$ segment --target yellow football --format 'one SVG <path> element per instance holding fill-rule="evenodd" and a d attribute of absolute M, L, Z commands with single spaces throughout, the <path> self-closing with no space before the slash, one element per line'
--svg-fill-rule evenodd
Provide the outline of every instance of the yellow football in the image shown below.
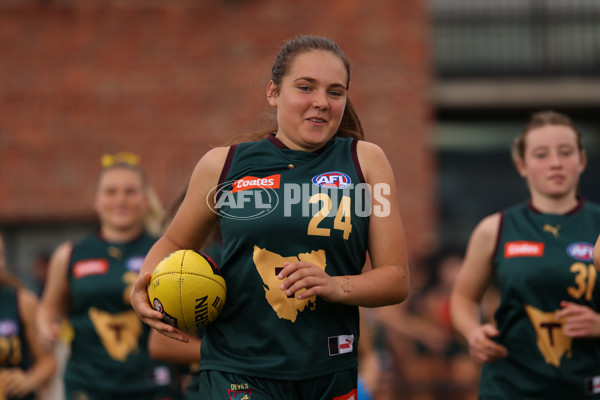
<path fill-rule="evenodd" d="M 163 314 L 163 321 L 177 328 L 190 331 L 197 330 L 212 323 L 218 316 L 223 308 L 226 298 L 226 284 L 217 267 L 210 259 L 192 250 L 178 250 L 163 259 L 154 270 L 148 288 L 149 301 L 152 307 Z"/>

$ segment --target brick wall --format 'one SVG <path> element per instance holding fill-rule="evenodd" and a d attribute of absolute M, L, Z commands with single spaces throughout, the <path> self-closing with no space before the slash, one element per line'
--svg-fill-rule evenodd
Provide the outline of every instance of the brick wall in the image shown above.
<path fill-rule="evenodd" d="M 77 221 L 93 219 L 92 192 L 101 154 L 126 150 L 138 153 L 152 183 L 164 204 L 171 202 L 184 185 L 199 157 L 212 146 L 218 145 L 234 135 L 261 128 L 260 114 L 268 110 L 264 95 L 270 67 L 282 42 L 300 32 L 326 35 L 338 42 L 351 59 L 353 69 L 350 94 L 367 132 L 367 138 L 383 147 L 394 166 L 400 194 L 401 209 L 412 255 L 426 252 L 436 238 L 436 219 L 433 158 L 430 147 L 431 123 L 429 29 L 426 2 L 419 0 L 365 2 L 356 0 L 247 1 L 108 1 L 68 0 L 58 1 L 0 1 L 0 225 L 54 221 Z"/>

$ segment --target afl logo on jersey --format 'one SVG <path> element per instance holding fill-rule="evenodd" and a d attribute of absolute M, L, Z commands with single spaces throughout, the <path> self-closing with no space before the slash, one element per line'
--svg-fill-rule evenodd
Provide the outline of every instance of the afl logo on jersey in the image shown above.
<path fill-rule="evenodd" d="M 126 268 L 128 271 L 139 272 L 140 271 L 144 261 L 145 257 L 143 256 L 135 256 L 126 260 Z"/>
<path fill-rule="evenodd" d="M 351 185 L 351 180 L 349 176 L 341 172 L 334 171 L 330 172 L 323 173 L 312 178 L 312 183 L 318 186 L 322 187 L 342 189 L 347 187 Z"/>
<path fill-rule="evenodd" d="M 593 246 L 591 243 L 583 242 L 577 242 L 568 246 L 567 251 L 570 257 L 580 261 L 592 261 Z"/>

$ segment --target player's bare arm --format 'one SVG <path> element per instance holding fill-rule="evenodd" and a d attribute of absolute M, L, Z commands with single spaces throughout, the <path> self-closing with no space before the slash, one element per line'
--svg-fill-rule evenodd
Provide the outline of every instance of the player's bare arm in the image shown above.
<path fill-rule="evenodd" d="M 162 237 L 158 239 L 145 258 L 140 274 L 131 294 L 131 304 L 143 321 L 160 332 L 178 340 L 187 341 L 187 336 L 173 327 L 161 321 L 162 314 L 151 308 L 148 300 L 147 289 L 151 274 L 155 267 L 165 256 L 179 249 L 198 249 L 208 236 L 218 216 L 211 210 L 207 203 L 207 197 L 217 185 L 229 148 L 219 147 L 208 152 L 197 164 L 192 175 L 185 198 L 171 223 Z"/>
<path fill-rule="evenodd" d="M 504 357 L 507 353 L 505 348 L 495 343 L 490 338 L 498 335 L 496 328 L 489 324 L 482 325 L 479 310 L 481 301 L 492 279 L 492 259 L 499 227 L 501 215 L 497 213 L 482 220 L 475 229 L 469 241 L 464 261 L 451 295 L 451 315 L 455 327 L 468 343 L 470 352 L 473 358 L 480 362 L 490 362 L 499 357 Z"/>

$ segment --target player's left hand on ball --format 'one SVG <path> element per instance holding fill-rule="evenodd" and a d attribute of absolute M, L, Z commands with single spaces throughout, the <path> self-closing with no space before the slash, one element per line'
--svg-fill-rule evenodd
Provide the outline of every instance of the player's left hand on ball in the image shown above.
<path fill-rule="evenodd" d="M 163 314 L 155 310 L 149 304 L 147 287 L 152 275 L 147 272 L 138 278 L 133 287 L 130 296 L 130 301 L 132 306 L 142 321 L 159 332 L 167 336 L 184 342 L 189 342 L 188 338 L 172 326 L 162 322 Z"/>
<path fill-rule="evenodd" d="M 333 278 L 320 268 L 311 263 L 305 262 L 299 262 L 287 263 L 283 263 L 283 269 L 278 275 L 279 279 L 283 281 L 279 289 L 284 291 L 287 296 L 294 296 L 298 299 L 305 299 L 314 296 L 318 296 L 329 302 L 336 302 L 341 296 L 342 289 Z"/>

